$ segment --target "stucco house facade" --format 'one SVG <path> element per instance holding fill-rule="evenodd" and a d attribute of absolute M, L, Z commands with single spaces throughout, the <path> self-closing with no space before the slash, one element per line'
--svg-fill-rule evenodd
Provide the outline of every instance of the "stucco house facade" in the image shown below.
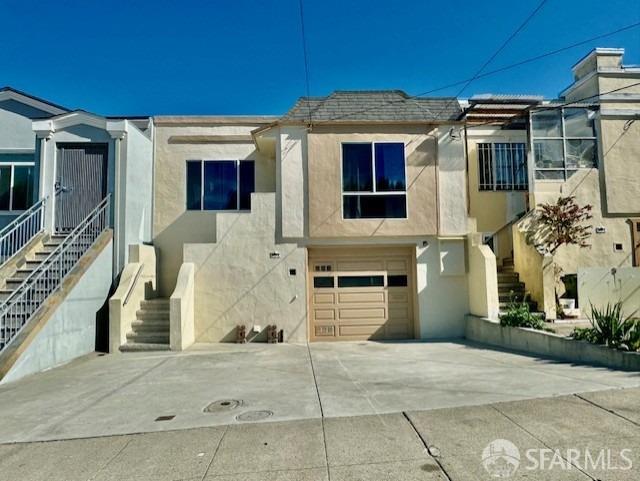
<path fill-rule="evenodd" d="M 572 67 L 574 81 L 554 101 L 535 96 L 474 96 L 465 106 L 469 160 L 470 215 L 477 219 L 478 229 L 494 249 L 499 266 L 507 263 L 525 285 L 525 291 L 549 319 L 553 319 L 561 314 L 557 312 L 554 275 L 577 276 L 577 292 L 565 293 L 564 283 L 559 285 L 558 294 L 577 299 L 582 316 L 589 313 L 589 306 L 622 300 L 629 314 L 640 307 L 639 281 L 640 241 L 638 222 L 640 215 L 640 128 L 638 122 L 640 95 L 640 69 L 623 65 L 624 49 L 595 49 Z M 560 248 L 552 259 L 540 249 L 541 240 L 536 224 L 536 207 L 543 203 L 554 203 L 558 196 L 575 196 L 577 204 L 593 206 L 592 232 L 588 248 L 565 246 Z"/>

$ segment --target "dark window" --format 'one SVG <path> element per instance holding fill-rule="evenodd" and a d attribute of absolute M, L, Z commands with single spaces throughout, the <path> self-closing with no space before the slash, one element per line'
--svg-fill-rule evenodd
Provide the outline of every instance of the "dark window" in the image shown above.
<path fill-rule="evenodd" d="M 384 287 L 384 276 L 338 276 L 338 287 L 344 288 L 357 287 Z"/>
<path fill-rule="evenodd" d="M 187 161 L 187 210 L 201 210 L 202 206 L 201 200 L 202 188 L 202 182 L 201 178 L 202 172 L 202 168 L 201 161 Z"/>
<path fill-rule="evenodd" d="M 347 219 L 374 218 L 406 218 L 406 192 L 404 143 L 397 143 L 350 143 L 342 144 L 343 205 L 343 218 Z"/>
<path fill-rule="evenodd" d="M 187 161 L 187 210 L 251 210 L 251 195 L 255 190 L 254 161 Z"/>
<path fill-rule="evenodd" d="M 374 218 L 406 218 L 406 195 L 344 195 L 343 200 L 343 215 L 345 219 Z"/>
<path fill-rule="evenodd" d="M 20 166 L 16 165 L 14 168 L 13 191 L 12 210 L 25 210 L 32 204 L 34 181 L 34 166 Z"/>
<path fill-rule="evenodd" d="M 240 170 L 239 175 L 240 180 L 239 207 L 242 210 L 251 210 L 251 193 L 255 192 L 255 166 L 253 161 L 239 161 Z"/>
<path fill-rule="evenodd" d="M 214 162 L 204 162 L 204 169 L 203 210 L 237 210 L 237 163 L 234 161 L 216 161 Z"/>
<path fill-rule="evenodd" d="M 328 277 L 314 277 L 314 288 L 333 288 L 334 286 L 334 277 L 330 276 L 326 276 Z"/>
<path fill-rule="evenodd" d="M 479 172 L 479 190 L 528 190 L 527 162 L 525 147 L 525 143 L 479 143 L 478 148 Z"/>
<path fill-rule="evenodd" d="M 370 143 L 364 144 L 342 144 L 343 160 L 343 191 L 348 192 L 372 192 L 373 186 L 372 152 Z"/>
<path fill-rule="evenodd" d="M 375 143 L 375 150 L 376 192 L 398 191 L 405 191 L 405 168 L 404 145 L 400 143 Z"/>
<path fill-rule="evenodd" d="M 10 210 L 11 185 L 11 176 L 12 166 L 0 166 L 0 210 Z"/>
<path fill-rule="evenodd" d="M 406 275 L 388 275 L 387 279 L 388 285 L 388 287 L 406 287 L 407 285 L 408 280 Z"/>

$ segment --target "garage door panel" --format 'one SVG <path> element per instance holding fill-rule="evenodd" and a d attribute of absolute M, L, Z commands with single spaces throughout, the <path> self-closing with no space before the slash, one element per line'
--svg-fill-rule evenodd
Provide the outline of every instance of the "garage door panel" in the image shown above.
<path fill-rule="evenodd" d="M 309 249 L 309 255 L 311 300 L 309 308 L 312 339 L 329 341 L 342 340 L 364 340 L 405 339 L 413 337 L 413 292 L 411 274 L 414 261 L 410 249 L 402 248 L 351 248 Z"/>
<path fill-rule="evenodd" d="M 339 326 L 339 336 L 356 336 L 361 339 L 364 336 L 372 338 L 381 338 L 385 336 L 384 327 L 377 325 L 368 325 L 365 324 L 361 325 L 343 325 Z"/>
<path fill-rule="evenodd" d="M 386 320 L 387 310 L 383 307 L 379 308 L 340 308 L 338 311 L 340 320 L 345 320 L 347 319 L 354 322 L 360 321 L 369 322 L 376 319 L 382 320 Z"/>
<path fill-rule="evenodd" d="M 389 304 L 396 303 L 409 303 L 409 294 L 406 289 L 400 290 L 394 290 L 398 288 L 389 288 L 388 293 Z"/>
<path fill-rule="evenodd" d="M 383 260 L 371 259 L 364 259 L 354 260 L 351 259 L 347 260 L 340 260 L 336 262 L 337 267 L 336 270 L 339 271 L 349 272 L 364 271 L 383 271 L 385 268 Z"/>
<path fill-rule="evenodd" d="M 384 291 L 372 292 L 348 292 L 344 290 L 338 293 L 338 303 L 385 303 L 385 295 Z"/>
<path fill-rule="evenodd" d="M 333 309 L 314 309 L 314 314 L 316 319 L 319 320 L 334 320 L 335 318 L 335 310 Z"/>
<path fill-rule="evenodd" d="M 329 293 L 325 292 L 321 293 L 315 293 L 313 296 L 313 302 L 316 304 L 334 304 L 335 302 L 335 294 L 330 292 Z"/>

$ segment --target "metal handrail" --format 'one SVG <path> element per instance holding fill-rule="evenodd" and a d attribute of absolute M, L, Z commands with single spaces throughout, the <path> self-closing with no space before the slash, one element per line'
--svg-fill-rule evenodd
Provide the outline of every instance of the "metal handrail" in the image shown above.
<path fill-rule="evenodd" d="M 0 231 L 0 268 L 35 237 L 44 230 L 44 207 L 49 197 L 45 197 L 37 202 L 17 217 Z"/>
<path fill-rule="evenodd" d="M 9 296 L 0 306 L 0 351 L 4 348 L 20 331 L 38 310 L 42 304 L 50 295 L 58 290 L 66 276 L 76 265 L 79 260 L 93 245 L 97 239 L 108 226 L 110 217 L 110 195 L 107 195 L 42 262 Z"/>

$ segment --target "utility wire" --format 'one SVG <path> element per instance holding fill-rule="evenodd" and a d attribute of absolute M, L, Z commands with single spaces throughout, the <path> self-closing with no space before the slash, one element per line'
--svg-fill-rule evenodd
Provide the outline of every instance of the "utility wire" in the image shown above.
<path fill-rule="evenodd" d="M 457 102 L 459 97 L 463 92 L 484 70 L 504 49 L 526 26 L 542 8 L 546 4 L 547 0 L 542 0 L 538 5 L 525 19 L 518 27 L 500 46 L 484 63 L 468 81 L 466 81 L 457 94 L 448 101 L 440 111 L 436 112 L 436 117 L 447 111 L 452 102 Z"/>
<path fill-rule="evenodd" d="M 554 110 L 561 109 L 565 107 L 577 104 L 594 99 L 598 99 L 603 96 L 637 86 L 640 86 L 640 81 L 632 84 L 597 94 L 556 105 L 548 106 L 550 105 L 533 105 L 527 109 L 525 109 L 523 113 L 512 116 L 506 121 L 494 120 L 478 123 L 467 123 L 470 128 L 481 127 L 486 125 L 507 124 L 511 123 L 513 120 L 526 117 L 532 109 L 549 111 Z"/>
<path fill-rule="evenodd" d="M 640 21 L 617 29 L 553 50 L 510 64 L 500 68 L 483 73 L 477 76 L 476 79 L 484 78 L 499 73 L 516 68 L 523 65 L 537 61 L 592 42 L 601 39 L 609 37 L 618 33 L 636 28 L 640 26 Z M 414 99 L 466 83 L 472 78 L 458 81 L 416 94 L 404 99 L 387 101 L 382 106 L 405 102 Z M 325 123 L 343 119 L 352 116 L 367 112 L 382 107 L 378 105 L 332 118 L 315 122 L 318 123 Z"/>
<path fill-rule="evenodd" d="M 306 95 L 308 99 L 310 96 L 310 88 L 309 73 L 308 58 L 304 16 L 303 0 L 299 0 L 299 8 L 301 29 L 302 45 L 303 48 L 304 66 L 305 77 Z M 309 101 L 307 101 L 309 121 L 310 124 L 312 120 L 311 106 Z"/>

